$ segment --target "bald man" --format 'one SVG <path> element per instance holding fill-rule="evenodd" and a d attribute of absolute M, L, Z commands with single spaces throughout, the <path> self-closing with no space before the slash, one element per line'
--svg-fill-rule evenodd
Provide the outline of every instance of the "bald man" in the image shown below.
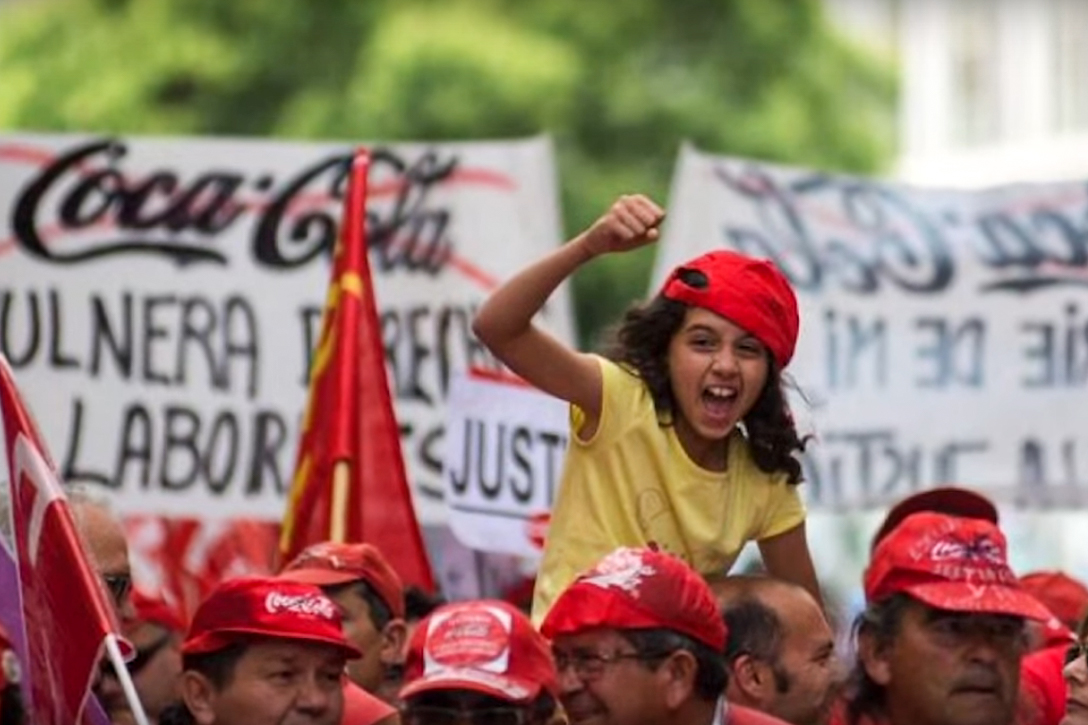
<path fill-rule="evenodd" d="M 730 634 L 726 648 L 728 675 L 727 699 L 731 702 L 768 713 L 795 725 L 821 725 L 827 721 L 840 679 L 834 648 L 833 632 L 817 601 L 803 587 L 768 577 L 734 575 L 712 584 Z"/>

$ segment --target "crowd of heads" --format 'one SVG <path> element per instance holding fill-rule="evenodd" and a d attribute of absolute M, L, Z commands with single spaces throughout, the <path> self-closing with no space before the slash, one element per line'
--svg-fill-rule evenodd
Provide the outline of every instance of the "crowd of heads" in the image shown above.
<path fill-rule="evenodd" d="M 150 720 L 165 725 L 236 723 L 369 723 L 517 725 L 641 725 L 786 722 L 798 725 L 1029 725 L 1088 724 L 1088 675 L 1083 638 L 1088 589 L 1060 572 L 1039 572 L 1019 578 L 1011 570 L 996 511 L 984 498 L 955 488 L 911 499 L 893 510 L 874 539 L 863 583 L 865 606 L 853 626 L 852 648 L 837 652 L 834 629 L 816 599 L 802 587 L 761 575 L 728 576 L 708 583 L 680 559 L 652 548 L 619 548 L 578 577 L 557 599 L 537 629 L 521 609 L 502 600 L 445 603 L 431 594 L 405 587 L 379 550 L 367 544 L 316 544 L 274 576 L 231 579 L 216 588 L 185 623 L 165 601 L 113 582 L 130 579 L 125 548 L 108 511 L 91 502 L 76 501 L 77 520 L 136 652 L 126 666 Z M 0 631 L 0 725 L 27 721 L 19 690 L 19 666 L 6 636 Z M 135 722 L 114 673 L 105 665 L 94 690 L 114 723 Z M 1054 662 L 1041 676 L 1064 681 L 1059 691 L 1033 690 L 1029 662 L 1046 654 Z"/>

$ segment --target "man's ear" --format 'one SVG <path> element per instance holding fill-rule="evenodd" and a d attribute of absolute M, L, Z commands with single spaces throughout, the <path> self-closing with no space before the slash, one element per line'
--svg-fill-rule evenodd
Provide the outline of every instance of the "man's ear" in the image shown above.
<path fill-rule="evenodd" d="M 665 678 L 664 694 L 666 706 L 671 710 L 675 710 L 692 697 L 695 688 L 695 684 L 698 668 L 697 660 L 693 654 L 684 650 L 676 650 L 659 666 L 658 673 Z"/>
<path fill-rule="evenodd" d="M 215 722 L 214 703 L 217 691 L 213 684 L 203 674 L 190 670 L 186 670 L 180 675 L 179 688 L 182 699 L 198 725 L 210 725 Z"/>
<path fill-rule="evenodd" d="M 774 679 L 771 667 L 764 662 L 747 654 L 741 654 L 734 659 L 730 671 L 729 688 L 737 693 L 740 697 L 733 696 L 741 705 L 749 703 L 761 706 L 769 702 L 772 696 L 774 685 Z"/>
<path fill-rule="evenodd" d="M 878 685 L 887 686 L 891 679 L 890 651 L 892 647 L 886 643 L 882 645 L 872 634 L 863 631 L 858 633 L 857 640 L 857 652 L 858 660 L 868 677 Z"/>
<path fill-rule="evenodd" d="M 394 665 L 402 662 L 407 638 L 407 626 L 403 619 L 392 619 L 382 631 L 382 645 L 380 655 L 381 662 L 385 665 Z"/>

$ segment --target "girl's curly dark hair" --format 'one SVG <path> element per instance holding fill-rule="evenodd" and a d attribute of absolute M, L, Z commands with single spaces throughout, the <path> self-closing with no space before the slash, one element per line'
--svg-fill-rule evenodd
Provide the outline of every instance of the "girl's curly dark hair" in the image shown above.
<path fill-rule="evenodd" d="M 674 335 L 679 331 L 689 307 L 685 303 L 671 300 L 659 295 L 647 303 L 629 308 L 620 322 L 609 331 L 600 352 L 609 359 L 632 368 L 648 387 L 656 410 L 663 425 L 671 425 L 675 406 L 667 363 L 668 347 Z M 753 460 L 759 469 L 767 473 L 785 473 L 789 484 L 796 485 L 802 481 L 801 463 L 794 454 L 803 452 L 807 439 L 799 436 L 784 393 L 782 375 L 773 359 L 769 359 L 768 380 L 753 406 L 743 420 Z"/>

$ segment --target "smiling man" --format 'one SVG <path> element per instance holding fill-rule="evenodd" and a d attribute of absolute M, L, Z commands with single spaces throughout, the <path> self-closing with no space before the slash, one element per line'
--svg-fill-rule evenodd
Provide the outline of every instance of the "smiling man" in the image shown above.
<path fill-rule="evenodd" d="M 559 675 L 560 699 L 571 725 L 746 725 L 750 723 L 783 723 L 769 715 L 727 703 L 724 694 L 726 684 L 725 647 L 728 633 L 709 586 L 699 575 L 680 560 L 657 550 L 622 548 L 611 553 L 562 592 L 542 624 L 542 633 L 553 641 L 553 653 Z"/>
<path fill-rule="evenodd" d="M 847 725 L 1010 725 L 1023 711 L 1019 691 L 1019 668 L 1027 643 L 1025 625 L 1028 620 L 1045 621 L 1051 614 L 1023 589 L 1007 563 L 1006 540 L 993 521 L 955 517 L 933 512 L 919 512 L 907 516 L 876 545 L 864 581 L 867 607 L 858 624 L 857 658 L 851 686 L 834 719 Z"/>

